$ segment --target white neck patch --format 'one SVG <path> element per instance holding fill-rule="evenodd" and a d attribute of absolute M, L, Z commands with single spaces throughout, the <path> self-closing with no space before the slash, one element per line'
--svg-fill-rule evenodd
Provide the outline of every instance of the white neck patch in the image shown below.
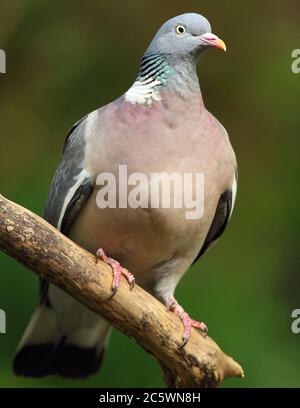
<path fill-rule="evenodd" d="M 125 101 L 126 101 L 132 104 L 143 104 L 150 105 L 154 101 L 161 101 L 160 91 L 155 88 L 163 83 L 159 79 L 155 79 L 151 77 L 145 80 L 139 80 L 138 78 L 125 94 Z"/>

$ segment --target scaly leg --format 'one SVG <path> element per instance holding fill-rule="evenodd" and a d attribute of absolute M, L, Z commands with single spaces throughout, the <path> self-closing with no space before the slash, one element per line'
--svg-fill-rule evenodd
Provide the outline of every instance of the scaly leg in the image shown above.
<path fill-rule="evenodd" d="M 113 279 L 112 286 L 113 296 L 115 295 L 118 289 L 120 282 L 121 276 L 124 275 L 130 285 L 131 289 L 133 289 L 135 285 L 135 280 L 134 275 L 120 265 L 120 263 L 114 259 L 109 257 L 105 254 L 104 250 L 100 248 L 100 249 L 97 250 L 96 255 L 96 261 L 97 263 L 99 259 L 111 266 L 113 273 Z"/>
<path fill-rule="evenodd" d="M 192 319 L 190 317 L 178 303 L 172 295 L 167 302 L 167 309 L 173 312 L 182 320 L 184 326 L 183 337 L 182 335 L 183 341 L 182 346 L 180 347 L 184 347 L 187 343 L 190 337 L 191 332 L 192 328 L 193 327 L 200 330 L 206 336 L 208 332 L 208 328 L 207 327 L 203 322 L 199 322 Z"/>

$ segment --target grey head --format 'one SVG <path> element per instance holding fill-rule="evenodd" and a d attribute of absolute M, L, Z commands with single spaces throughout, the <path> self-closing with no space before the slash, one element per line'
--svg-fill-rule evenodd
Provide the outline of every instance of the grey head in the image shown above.
<path fill-rule="evenodd" d="M 208 47 L 214 47 L 226 50 L 225 43 L 215 35 L 211 33 L 211 28 L 210 24 L 206 18 L 198 14 L 192 13 L 186 13 L 178 16 L 169 20 L 163 24 L 154 37 L 150 45 L 146 51 L 141 61 L 141 67 L 137 78 L 135 82 L 125 95 L 126 101 L 135 104 L 150 104 L 154 101 L 158 101 L 162 99 L 162 95 L 164 91 L 175 93 L 183 97 L 187 98 L 196 93 L 200 93 L 200 88 L 196 68 L 200 56 Z"/>
<path fill-rule="evenodd" d="M 215 47 L 226 50 L 225 43 L 215 35 L 211 33 L 211 27 L 209 22 L 206 18 L 199 14 L 193 13 L 186 13 L 173 18 L 163 24 L 156 34 L 145 54 L 145 55 L 155 53 L 170 58 L 178 59 L 185 58 L 194 60 L 196 62 L 203 51 L 209 47 Z"/>

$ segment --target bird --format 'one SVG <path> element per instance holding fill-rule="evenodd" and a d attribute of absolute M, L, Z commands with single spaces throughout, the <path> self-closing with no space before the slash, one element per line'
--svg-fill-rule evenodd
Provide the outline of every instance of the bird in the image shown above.
<path fill-rule="evenodd" d="M 198 13 L 186 13 L 170 19 L 160 27 L 141 59 L 139 72 L 134 82 L 122 96 L 85 116 L 69 130 L 64 144 L 62 158 L 51 185 L 44 212 L 44 218 L 69 238 L 111 266 L 112 272 L 112 291 L 116 296 L 122 275 L 133 289 L 136 282 L 166 306 L 166 313 L 175 313 L 182 322 L 182 347 L 186 344 L 193 328 L 200 330 L 205 337 L 208 328 L 203 322 L 194 320 L 176 300 L 174 294 L 177 285 L 185 273 L 222 235 L 232 214 L 237 191 L 237 160 L 224 126 L 205 108 L 197 72 L 198 62 L 206 50 L 212 48 L 226 51 L 226 43 L 213 33 L 208 19 Z M 101 365 L 111 332 L 110 324 L 57 287 L 40 278 L 39 287 L 39 301 L 15 354 L 13 368 L 16 375 L 38 377 L 53 374 L 68 378 L 84 378 L 97 372 Z M 99 205 L 99 195 L 104 187 L 96 181 L 103 172 L 117 177 L 121 165 L 126 167 L 129 175 L 144 174 L 147 181 L 143 188 L 151 186 L 150 176 L 154 174 L 202 174 L 204 182 L 202 198 L 203 214 L 196 218 L 186 216 L 186 208 L 143 205 L 132 208 L 128 205 L 112 208 Z M 199 186 L 193 179 L 192 192 Z"/>

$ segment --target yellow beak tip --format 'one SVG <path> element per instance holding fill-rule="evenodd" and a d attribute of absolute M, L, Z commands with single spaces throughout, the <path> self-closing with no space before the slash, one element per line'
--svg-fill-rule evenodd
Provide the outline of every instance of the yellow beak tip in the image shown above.
<path fill-rule="evenodd" d="M 220 39 L 218 43 L 217 47 L 221 49 L 225 52 L 227 51 L 227 49 L 226 45 L 224 41 Z"/>

